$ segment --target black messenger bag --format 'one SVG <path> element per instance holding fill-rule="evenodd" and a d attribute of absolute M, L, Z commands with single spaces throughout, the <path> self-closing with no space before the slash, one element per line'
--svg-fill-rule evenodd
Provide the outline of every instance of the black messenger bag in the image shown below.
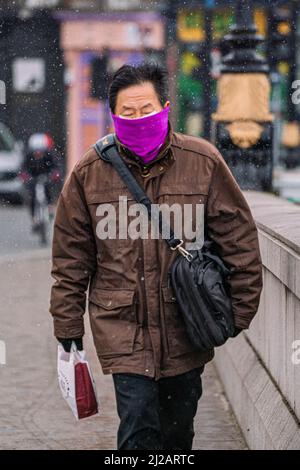
<path fill-rule="evenodd" d="M 203 352 L 225 343 L 229 337 L 235 336 L 235 326 L 229 287 L 227 280 L 230 272 L 213 248 L 213 242 L 206 239 L 201 249 L 188 251 L 183 246 L 183 241 L 175 238 L 174 231 L 165 224 L 160 211 L 158 215 L 152 212 L 152 203 L 127 167 L 125 163 L 119 155 L 113 134 L 109 134 L 94 145 L 97 154 L 104 160 L 112 164 L 137 202 L 146 206 L 148 214 L 158 225 L 160 233 L 169 233 L 170 237 L 166 241 L 171 250 L 178 250 L 179 254 L 171 265 L 169 273 L 172 287 L 182 314 L 188 336 L 191 342 L 195 347 Z M 162 232 L 163 228 L 168 232 Z"/>

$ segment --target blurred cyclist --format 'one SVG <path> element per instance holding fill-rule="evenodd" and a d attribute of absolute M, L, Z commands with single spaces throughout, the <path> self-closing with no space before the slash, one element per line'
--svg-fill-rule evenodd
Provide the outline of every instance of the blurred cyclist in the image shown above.
<path fill-rule="evenodd" d="M 28 191 L 29 199 L 29 203 L 32 220 L 32 229 L 35 230 L 36 226 L 36 221 L 34 220 L 35 208 L 35 188 L 38 177 L 43 174 L 47 174 L 47 182 L 45 188 L 47 200 L 48 200 L 50 216 L 54 216 L 54 209 L 53 205 L 54 199 L 54 195 L 53 186 L 54 186 L 61 182 L 62 176 L 60 166 L 60 156 L 54 148 L 54 141 L 50 135 L 43 133 L 35 133 L 28 139 L 28 150 L 24 161 L 23 170 L 21 175 Z"/>

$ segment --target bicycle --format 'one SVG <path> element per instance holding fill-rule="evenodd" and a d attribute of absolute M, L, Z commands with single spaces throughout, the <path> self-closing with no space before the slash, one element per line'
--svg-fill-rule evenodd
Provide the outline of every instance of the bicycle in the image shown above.
<path fill-rule="evenodd" d="M 48 229 L 50 221 L 49 211 L 48 204 L 48 200 L 46 192 L 46 186 L 48 179 L 47 175 L 38 175 L 34 191 L 35 202 L 34 207 L 34 211 L 35 231 L 40 235 L 40 242 L 42 246 L 47 245 L 48 241 Z"/>

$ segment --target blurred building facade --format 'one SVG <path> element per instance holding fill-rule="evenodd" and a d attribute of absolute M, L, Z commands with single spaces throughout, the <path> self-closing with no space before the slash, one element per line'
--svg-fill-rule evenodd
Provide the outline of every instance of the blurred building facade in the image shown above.
<path fill-rule="evenodd" d="M 65 145 L 64 111 L 64 102 L 65 98 L 63 77 L 64 71 L 62 52 L 60 46 L 60 25 L 47 11 L 37 10 L 32 15 L 12 7 L 13 2 L 1 2 L 0 6 L 0 79 L 5 83 L 6 91 L 6 103 L 0 106 L 0 120 L 8 125 L 18 139 L 27 142 L 30 135 L 35 132 L 50 132 L 61 151 Z"/>
<path fill-rule="evenodd" d="M 106 97 L 107 89 L 105 77 L 125 63 L 137 64 L 146 58 L 153 58 L 158 61 L 162 61 L 164 46 L 164 26 L 161 17 L 155 12 L 145 12 L 108 13 L 104 15 L 88 14 L 77 15 L 71 12 L 57 14 L 57 17 L 61 23 L 61 46 L 64 52 L 66 72 L 68 76 L 68 97 L 66 107 L 67 115 L 66 124 L 68 131 L 68 166 L 72 167 L 88 147 L 99 138 L 112 130 L 108 104 Z M 92 70 L 95 65 L 98 72 L 98 79 L 93 86 L 97 89 L 92 92 Z"/>
<path fill-rule="evenodd" d="M 90 145 L 102 135 L 112 130 L 106 96 L 107 90 L 104 78 L 126 62 L 137 64 L 148 57 L 163 63 L 165 52 L 165 36 L 164 18 L 157 9 L 158 1 L 152 9 L 149 1 L 132 1 L 115 0 L 100 1 L 62 0 L 17 0 L 13 2 L 0 0 L 0 56 L 1 66 L 0 79 L 5 83 L 7 100 L 0 108 L 0 120 L 6 123 L 17 137 L 25 143 L 33 132 L 48 132 L 53 136 L 58 148 L 66 157 L 66 170 L 70 169 Z M 93 83 L 93 78 L 98 70 L 98 83 Z"/>
<path fill-rule="evenodd" d="M 223 50 L 222 38 L 234 22 L 234 10 L 235 0 L 141 0 L 17 0 L 13 2 L 0 0 L 0 53 L 1 65 L 0 78 L 7 86 L 7 104 L 0 107 L 0 121 L 4 121 L 20 139 L 26 141 L 32 132 L 44 131 L 52 134 L 58 146 L 67 156 L 67 169 L 71 168 L 89 146 L 99 137 L 111 130 L 108 106 L 104 92 L 108 76 L 125 62 L 136 64 L 145 59 L 152 59 L 167 64 L 172 82 L 173 120 L 176 129 L 189 134 L 211 137 L 213 130 L 210 117 L 217 108 L 217 97 L 216 90 Z M 293 18 L 290 13 L 297 0 L 253 0 L 255 21 L 261 34 L 267 38 L 266 45 L 262 46 L 261 52 L 266 55 L 272 70 L 271 107 L 276 116 L 277 128 L 277 147 L 279 148 L 282 124 L 291 114 L 291 70 L 300 77 L 300 48 L 291 48 L 290 35 Z M 299 122 L 299 104 L 293 107 L 293 121 Z M 297 18 L 295 41 L 299 44 L 300 22 Z M 295 60 L 291 56 L 292 49 L 295 54 Z"/>

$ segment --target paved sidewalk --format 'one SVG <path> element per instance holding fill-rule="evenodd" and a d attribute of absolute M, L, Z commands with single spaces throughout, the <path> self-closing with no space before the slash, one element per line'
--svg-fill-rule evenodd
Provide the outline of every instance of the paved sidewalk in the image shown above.
<path fill-rule="evenodd" d="M 0 365 L 0 449 L 115 449 L 118 422 L 111 375 L 104 376 L 94 352 L 88 324 L 85 344 L 96 380 L 101 403 L 101 414 L 81 422 L 76 422 L 61 396 L 58 388 L 56 372 L 56 341 L 53 337 L 52 320 L 48 311 L 50 287 L 52 283 L 50 276 L 50 253 L 38 252 L 31 256 L 8 256 L 0 259 L 0 340 L 5 340 L 7 351 L 7 365 Z M 206 368 L 203 379 L 204 393 L 199 403 L 199 408 L 195 426 L 196 433 L 194 443 L 194 449 L 246 449 L 245 443 L 233 417 L 213 365 L 209 364 Z"/>
<path fill-rule="evenodd" d="M 40 251 L 39 235 L 31 232 L 31 218 L 29 213 L 29 209 L 25 206 L 14 206 L 10 204 L 0 203 L 0 215 L 1 219 L 0 242 L 0 256 L 10 254 L 22 253 L 28 251 L 32 252 L 36 251 Z M 52 234 L 52 222 L 49 227 L 48 235 L 50 241 Z"/>

